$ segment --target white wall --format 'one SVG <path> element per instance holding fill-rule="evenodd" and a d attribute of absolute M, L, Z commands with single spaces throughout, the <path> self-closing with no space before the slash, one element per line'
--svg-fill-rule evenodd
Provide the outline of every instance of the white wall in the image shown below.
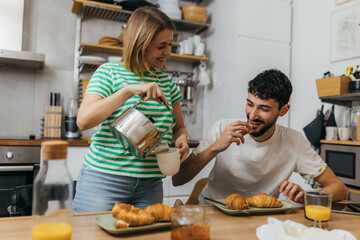
<path fill-rule="evenodd" d="M 204 114 L 203 135 L 207 132 L 212 124 L 217 120 L 224 118 L 241 118 L 245 117 L 244 113 L 245 101 L 247 94 L 247 82 L 261 71 L 271 67 L 276 67 L 288 75 L 293 85 L 293 93 L 290 100 L 291 108 L 288 114 L 289 126 L 303 133 L 303 128 L 315 117 L 316 111 L 322 104 L 317 95 L 316 84 L 316 79 L 322 77 L 324 72 L 329 70 L 336 75 L 345 74 L 346 67 L 360 65 L 360 59 L 356 58 L 334 62 L 330 62 L 330 50 L 331 16 L 333 12 L 352 7 L 356 4 L 360 4 L 360 0 L 355 0 L 339 6 L 335 6 L 335 2 L 327 0 L 292 0 L 292 21 L 290 48 L 288 65 L 278 58 L 275 53 L 286 57 L 286 51 L 284 47 L 284 40 L 270 39 L 265 35 L 270 33 L 260 26 L 255 27 L 250 12 L 261 13 L 256 15 L 256 21 L 265 24 L 269 24 L 269 15 L 261 12 L 268 10 L 276 18 L 280 17 L 276 15 L 276 9 L 269 9 L 268 4 L 277 5 L 291 2 L 286 0 L 228 0 L 218 1 L 214 0 L 207 6 L 211 21 L 211 26 L 207 33 L 207 53 L 210 58 L 209 65 L 212 83 L 205 87 L 204 98 Z M 335 114 L 338 125 L 343 122 L 343 113 L 347 108 L 336 105 Z M 238 34 L 240 27 L 245 29 L 243 34 Z M 287 121 L 281 120 L 280 124 L 287 125 Z M 282 23 L 275 19 L 273 22 L 278 25 Z M 331 104 L 325 104 L 325 110 L 329 108 Z M 256 3 L 265 3 L 256 8 Z M 238 9 L 239 5 L 249 9 Z M 277 31 L 276 26 L 272 31 Z"/>
<path fill-rule="evenodd" d="M 347 66 L 355 66 L 360 64 L 360 58 L 351 59 L 335 62 L 330 62 L 330 45 L 331 23 L 331 14 L 336 11 L 351 7 L 356 4 L 360 4 L 360 0 L 354 0 L 348 3 L 336 7 L 334 1 L 324 0 L 293 0 L 293 41 L 292 64 L 292 70 L 291 77 L 294 89 L 291 101 L 290 127 L 302 131 L 302 128 L 312 120 L 315 116 L 317 109 L 321 107 L 321 102 L 317 96 L 316 84 L 315 79 L 322 77 L 323 73 L 329 70 L 336 75 L 340 75 L 345 74 Z M 338 125 L 342 123 L 342 114 L 346 108 L 337 106 L 335 110 L 335 114 Z M 331 105 L 325 103 L 325 109 L 328 109 Z"/>
<path fill-rule="evenodd" d="M 4 0 L 0 0 L 0 26 L 1 32 L 0 45 L 0 49 L 13 50 L 21 51 L 22 45 L 23 22 L 24 0 L 14 0 L 10 1 Z"/>
<path fill-rule="evenodd" d="M 209 63 L 212 83 L 206 87 L 204 95 L 204 115 L 203 134 L 206 134 L 213 123 L 218 120 L 224 118 L 245 118 L 245 107 L 247 95 L 247 87 L 248 81 L 252 79 L 259 73 L 267 69 L 276 68 L 282 71 L 290 77 L 291 39 L 291 1 L 287 0 L 226 0 L 224 1 L 212 1 L 208 7 L 208 11 L 211 16 L 211 26 L 206 38 L 208 55 L 211 58 Z M 283 125 L 288 126 L 288 116 L 286 115 L 277 121 Z"/>

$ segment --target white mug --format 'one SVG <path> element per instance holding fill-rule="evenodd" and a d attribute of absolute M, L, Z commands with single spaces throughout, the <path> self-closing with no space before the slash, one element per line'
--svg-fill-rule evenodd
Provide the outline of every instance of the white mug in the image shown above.
<path fill-rule="evenodd" d="M 195 56 L 203 56 L 205 48 L 205 44 L 201 42 L 197 45 L 196 46 L 194 53 Z"/>
<path fill-rule="evenodd" d="M 182 54 L 186 54 L 191 55 L 193 54 L 193 50 L 194 46 L 193 41 L 192 39 L 187 39 L 183 41 L 184 47 L 184 53 Z"/>
<path fill-rule="evenodd" d="M 339 139 L 345 141 L 345 140 L 349 140 L 350 138 L 350 128 L 347 128 L 343 127 L 338 129 L 338 133 Z"/>
<path fill-rule="evenodd" d="M 177 148 L 171 148 L 167 151 L 161 152 L 157 154 L 156 155 L 157 160 L 160 171 L 165 175 L 169 176 L 174 175 L 179 171 L 180 167 L 180 156 L 179 149 Z"/>
<path fill-rule="evenodd" d="M 195 47 L 201 42 L 201 36 L 199 35 L 194 35 L 193 38 L 193 40 Z"/>
<path fill-rule="evenodd" d="M 325 128 L 326 136 L 326 140 L 336 140 L 338 139 L 337 132 L 337 127 L 327 127 Z"/>

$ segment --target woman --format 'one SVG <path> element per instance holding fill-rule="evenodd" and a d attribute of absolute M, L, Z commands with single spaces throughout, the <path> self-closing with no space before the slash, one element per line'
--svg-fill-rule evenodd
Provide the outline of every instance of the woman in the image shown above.
<path fill-rule="evenodd" d="M 176 120 L 173 132 L 169 131 L 163 138 L 161 143 L 171 144 L 173 133 L 175 140 L 175 147 L 179 148 L 182 162 L 189 152 L 188 139 L 188 134 L 185 128 L 180 103 L 181 95 L 172 78 L 157 69 L 164 69 L 165 60 L 171 54 L 171 45 L 173 38 L 174 24 L 165 14 L 155 8 L 149 7 L 139 8 L 133 12 L 127 24 L 124 41 L 123 63 L 106 63 L 100 66 L 91 78 L 77 116 L 77 124 L 80 130 L 85 130 L 101 124 L 100 130 L 92 138 L 92 142 L 86 155 L 78 179 L 73 209 L 75 213 L 85 212 L 106 211 L 111 210 L 115 202 L 129 203 L 141 208 L 157 203 L 162 202 L 163 196 L 162 180 L 164 176 L 159 170 L 155 155 L 151 155 L 143 159 L 139 159 L 132 155 L 114 138 L 109 129 L 109 125 L 128 107 L 134 104 L 139 98 L 144 97 L 137 109 L 155 120 L 155 125 L 161 132 L 173 124 L 173 118 L 164 104 L 168 105 L 173 110 Z"/>

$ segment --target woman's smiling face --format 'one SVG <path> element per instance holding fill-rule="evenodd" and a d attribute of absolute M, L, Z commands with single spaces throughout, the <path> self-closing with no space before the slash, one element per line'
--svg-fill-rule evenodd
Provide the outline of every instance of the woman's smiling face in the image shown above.
<path fill-rule="evenodd" d="M 146 51 L 146 60 L 149 66 L 155 68 L 160 68 L 164 66 L 166 59 L 171 53 L 171 49 L 172 45 L 171 44 L 173 40 L 173 32 L 175 31 L 168 29 L 164 29 L 158 33 L 150 43 Z"/>

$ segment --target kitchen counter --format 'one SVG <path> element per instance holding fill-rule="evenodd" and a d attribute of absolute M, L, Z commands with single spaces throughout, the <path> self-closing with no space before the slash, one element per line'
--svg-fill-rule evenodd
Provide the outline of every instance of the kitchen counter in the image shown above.
<path fill-rule="evenodd" d="M 304 212 L 303 208 L 296 208 L 286 214 L 247 216 L 232 216 L 225 214 L 212 206 L 205 206 L 206 214 L 210 218 L 211 236 L 211 240 L 238 239 L 256 239 L 256 228 L 267 223 L 267 218 L 271 216 L 283 221 L 289 219 L 307 226 L 312 225 L 312 222 L 304 218 Z M 107 240 L 108 239 L 120 239 L 117 237 L 109 234 L 103 230 L 94 222 L 94 215 L 109 213 L 109 212 L 102 213 L 82 214 L 74 214 L 72 226 L 73 228 L 72 239 L 80 240 L 95 239 Z M 16 217 L 14 218 L 0 218 L 0 239 L 15 240 L 30 239 L 31 225 L 31 217 Z M 337 229 L 343 229 L 349 231 L 357 237 L 360 237 L 360 219 L 358 215 L 354 215 L 337 213 L 332 213 L 331 218 L 327 224 L 328 230 Z M 126 235 L 121 237 L 121 239 L 146 240 L 170 240 L 170 229 L 166 230 L 156 231 L 139 234 Z"/>
<path fill-rule="evenodd" d="M 27 139 L 0 139 L 0 146 L 40 146 L 43 141 L 56 140 L 64 140 L 68 142 L 70 147 L 71 146 L 88 147 L 90 144 L 88 140 L 80 139 L 37 139 L 33 140 Z"/>
<path fill-rule="evenodd" d="M 88 147 L 90 146 L 90 139 L 37 139 L 33 140 L 25 139 L 0 139 L 0 146 L 40 146 L 43 141 L 54 140 L 64 140 L 69 142 L 69 146 Z M 199 141 L 190 141 L 189 143 L 189 147 L 191 148 L 195 148 L 199 145 Z M 174 143 L 171 145 L 174 146 Z"/>

